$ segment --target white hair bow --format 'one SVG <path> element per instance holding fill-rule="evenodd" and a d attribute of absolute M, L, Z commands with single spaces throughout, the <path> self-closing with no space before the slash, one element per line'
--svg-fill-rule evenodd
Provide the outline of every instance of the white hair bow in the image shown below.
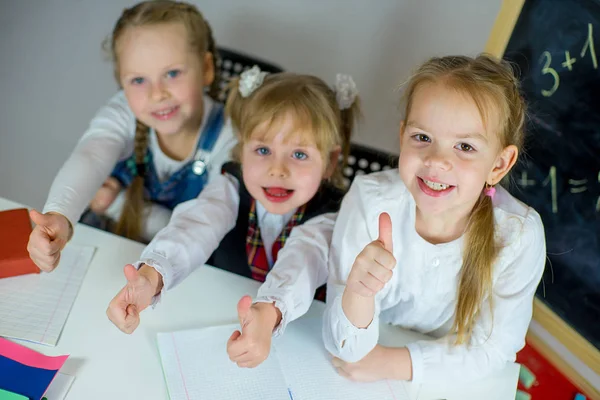
<path fill-rule="evenodd" d="M 354 81 L 350 75 L 342 74 L 337 74 L 336 77 L 335 92 L 336 90 L 336 99 L 340 109 L 341 110 L 347 109 L 351 107 L 355 100 L 358 93 L 356 85 Z"/>
<path fill-rule="evenodd" d="M 262 72 L 258 66 L 254 65 L 252 68 L 247 70 L 240 74 L 239 85 L 239 91 L 242 97 L 246 98 L 252 94 L 255 90 L 261 86 L 263 82 L 265 77 L 269 73 L 265 72 Z"/>

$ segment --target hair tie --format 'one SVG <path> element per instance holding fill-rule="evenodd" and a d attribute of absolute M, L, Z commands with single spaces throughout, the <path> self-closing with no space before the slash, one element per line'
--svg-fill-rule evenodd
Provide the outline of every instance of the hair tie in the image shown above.
<path fill-rule="evenodd" d="M 340 110 L 344 110 L 350 108 L 355 101 L 358 91 L 355 83 L 353 79 L 350 75 L 342 74 L 337 74 L 336 77 L 335 89 L 336 95 L 336 99 Z"/>
<path fill-rule="evenodd" d="M 247 70 L 240 74 L 238 89 L 242 97 L 246 98 L 252 94 L 255 90 L 261 86 L 263 82 L 265 77 L 269 73 L 265 72 L 262 72 L 258 66 L 254 65 L 253 67 Z"/>

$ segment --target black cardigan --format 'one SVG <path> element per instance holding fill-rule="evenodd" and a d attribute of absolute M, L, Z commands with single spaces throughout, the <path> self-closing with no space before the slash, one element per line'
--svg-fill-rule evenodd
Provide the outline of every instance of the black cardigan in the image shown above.
<path fill-rule="evenodd" d="M 208 264 L 237 274 L 251 278 L 251 271 L 248 265 L 246 250 L 246 240 L 248 229 L 248 223 L 249 215 L 252 199 L 243 182 L 240 163 L 228 162 L 222 166 L 222 171 L 231 175 L 237 179 L 239 183 L 239 193 L 240 197 L 237 221 L 235 227 L 230 231 L 226 235 L 208 261 Z M 298 224 L 299 225 L 314 217 L 330 212 L 338 212 L 344 192 L 325 182 L 321 186 L 315 196 L 309 201 L 303 217 Z"/>

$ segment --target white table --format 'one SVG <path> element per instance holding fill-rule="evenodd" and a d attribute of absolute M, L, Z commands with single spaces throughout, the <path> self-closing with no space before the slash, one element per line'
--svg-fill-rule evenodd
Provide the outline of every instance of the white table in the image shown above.
<path fill-rule="evenodd" d="M 154 310 L 148 309 L 141 314 L 141 324 L 131 336 L 119 331 L 107 318 L 105 312 L 109 302 L 125 283 L 123 272 L 124 265 L 137 260 L 144 246 L 138 243 L 82 225 L 77 225 L 72 243 L 96 246 L 96 251 L 58 343 L 54 348 L 30 343 L 25 345 L 50 356 L 71 354 L 60 371 L 76 377 L 67 399 L 168 399 L 165 381 L 163 377 L 156 341 L 157 332 L 170 331 L 233 323 L 237 322 L 236 306 L 240 297 L 246 294 L 254 296 L 259 286 L 258 282 L 207 266 L 200 268 L 192 274 L 178 287 L 164 295 L 160 303 Z M 467 399 L 514 400 L 519 366 L 512 364 L 495 376 L 464 387 L 436 387 L 409 385 L 409 390 L 413 399 Z M 384 325 L 381 330 L 381 344 L 399 346 L 424 337 L 419 334 Z M 0 210 L 18 208 L 23 206 L 0 197 Z M 323 312 L 324 304 L 315 301 L 308 314 L 317 317 Z"/>

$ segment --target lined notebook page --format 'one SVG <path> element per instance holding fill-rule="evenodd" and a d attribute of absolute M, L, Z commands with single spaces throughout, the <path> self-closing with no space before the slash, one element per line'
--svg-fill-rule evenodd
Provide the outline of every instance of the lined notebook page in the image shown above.
<path fill-rule="evenodd" d="M 289 399 L 288 391 L 281 369 L 275 357 L 270 357 L 258 367 L 253 369 L 238 368 L 236 364 L 230 361 L 226 351 L 226 342 L 231 335 L 240 325 L 229 325 L 202 329 L 158 334 L 158 345 L 169 394 L 171 400 L 209 399 L 282 400 Z"/>
<path fill-rule="evenodd" d="M 0 336 L 24 340 L 53 346 L 57 343 L 69 313 L 74 302 L 94 252 L 94 247 L 68 244 L 62 252 L 59 266 L 51 273 L 32 274 L 0 279 Z"/>
<path fill-rule="evenodd" d="M 219 399 L 272 400 L 336 400 L 404 400 L 409 398 L 402 382 L 385 381 L 373 383 L 355 383 L 339 376 L 331 364 L 331 358 L 324 349 L 321 338 L 321 319 L 303 318 L 289 325 L 282 337 L 274 341 L 270 356 L 265 362 L 255 369 L 239 368 L 229 360 L 226 351 L 226 343 L 231 333 L 240 326 L 234 325 L 168 333 L 158 333 L 158 343 L 161 360 L 171 400 Z"/>
<path fill-rule="evenodd" d="M 340 399 L 383 400 L 408 400 L 409 397 L 403 382 L 399 381 L 381 381 L 369 383 L 361 383 L 350 381 L 337 373 L 331 362 L 332 357 L 325 349 L 322 339 L 322 323 L 320 318 L 302 318 L 291 323 L 286 329 L 285 334 L 275 341 L 276 353 L 294 399 Z"/>

